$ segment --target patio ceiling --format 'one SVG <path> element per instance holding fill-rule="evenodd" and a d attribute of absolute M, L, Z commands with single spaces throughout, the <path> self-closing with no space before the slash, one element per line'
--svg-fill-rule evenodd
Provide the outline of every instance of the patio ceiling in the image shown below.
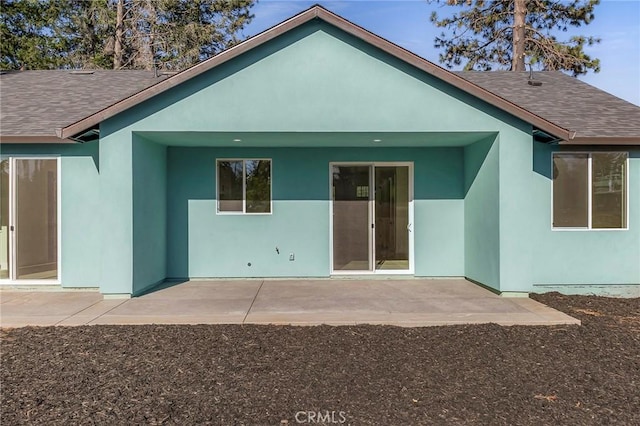
<path fill-rule="evenodd" d="M 136 134 L 159 144 L 170 146 L 203 147 L 293 147 L 301 148 L 314 147 L 367 147 L 371 148 L 384 147 L 457 147 L 466 146 L 496 134 L 495 132 L 165 132 L 153 131 L 151 132 L 135 132 Z"/>

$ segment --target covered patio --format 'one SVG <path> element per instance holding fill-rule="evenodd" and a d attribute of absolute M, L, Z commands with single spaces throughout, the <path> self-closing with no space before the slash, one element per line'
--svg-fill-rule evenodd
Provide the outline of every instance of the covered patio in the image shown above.
<path fill-rule="evenodd" d="M 415 327 L 429 326 L 491 323 L 503 325 L 543 325 L 580 324 L 579 320 L 525 297 L 516 298 L 502 297 L 463 279 L 408 279 L 392 278 L 366 279 L 354 279 L 286 280 L 194 280 L 182 283 L 167 283 L 144 295 L 129 299 L 105 299 L 100 293 L 74 290 L 62 291 L 29 291 L 5 289 L 0 292 L 0 326 L 5 327 L 42 326 L 69 326 L 107 324 L 213 324 L 346 325 L 369 324 Z"/>

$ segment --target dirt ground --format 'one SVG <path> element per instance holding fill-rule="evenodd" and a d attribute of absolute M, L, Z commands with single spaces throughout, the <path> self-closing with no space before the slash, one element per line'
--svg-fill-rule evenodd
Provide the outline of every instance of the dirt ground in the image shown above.
<path fill-rule="evenodd" d="M 2 331 L 0 386 L 2 424 L 166 424 L 293 425 L 298 424 L 407 425 L 430 424 L 640 424 L 640 299 L 618 299 L 559 295 L 555 293 L 531 297 L 582 320 L 583 326 L 538 327 L 482 325 L 412 328 L 381 326 L 330 327 L 250 326 L 103 326 L 22 328 Z"/>

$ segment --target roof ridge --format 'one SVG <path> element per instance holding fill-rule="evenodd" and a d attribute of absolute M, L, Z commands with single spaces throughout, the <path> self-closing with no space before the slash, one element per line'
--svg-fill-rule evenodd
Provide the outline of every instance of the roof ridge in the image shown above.
<path fill-rule="evenodd" d="M 128 97 L 85 118 L 63 128 L 55 129 L 58 137 L 64 139 L 82 132 L 104 120 L 209 70 L 314 19 L 319 19 L 423 71 L 453 86 L 487 102 L 562 139 L 572 139 L 576 133 L 557 124 L 544 119 L 507 99 L 505 99 L 462 77 L 429 61 L 422 57 L 318 5 L 314 5 L 288 19 L 228 49 L 174 75 L 134 95 Z"/>
<path fill-rule="evenodd" d="M 94 77 L 85 79 L 83 84 L 77 84 L 83 77 L 65 77 L 73 70 L 33 70 L 9 72 L 10 78 L 2 78 L 3 92 L 14 85 L 40 83 L 41 93 L 45 87 L 55 99 L 77 95 L 79 89 L 95 91 L 97 95 L 80 103 L 84 109 L 69 105 L 63 109 L 43 109 L 34 104 L 32 110 L 39 111 L 38 120 L 32 120 L 29 136 L 49 134 L 44 128 L 55 130 L 62 142 L 95 126 L 107 119 L 239 56 L 302 25 L 317 20 L 407 65 L 508 113 L 549 134 L 568 141 L 576 137 L 576 130 L 580 132 L 579 139 L 591 138 L 588 143 L 597 143 L 596 138 L 611 137 L 640 141 L 640 133 L 634 125 L 640 107 L 558 71 L 535 71 L 544 84 L 541 88 L 522 84 L 529 71 L 516 72 L 505 70 L 480 71 L 448 70 L 316 4 L 286 20 L 228 49 L 170 77 L 153 78 L 151 70 L 128 70 L 96 69 Z M 18 106 L 8 113 L 14 118 L 14 129 L 3 125 L 3 132 L 14 132 L 11 137 L 27 134 L 20 129 L 27 127 Z M 17 90 L 16 94 L 28 99 L 30 92 Z M 9 103 L 4 101 L 2 108 L 3 120 Z M 599 128 L 611 130 L 600 132 Z M 54 110 L 64 114 L 53 114 Z M 326 28 L 319 24 L 318 29 Z M 62 92 L 65 96 L 56 96 Z"/>

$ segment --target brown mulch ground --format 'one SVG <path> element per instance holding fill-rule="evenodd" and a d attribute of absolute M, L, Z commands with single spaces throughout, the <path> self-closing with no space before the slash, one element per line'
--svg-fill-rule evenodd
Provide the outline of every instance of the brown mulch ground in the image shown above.
<path fill-rule="evenodd" d="M 265 425 L 296 424 L 300 421 L 320 420 L 329 423 L 390 425 L 441 424 L 640 424 L 640 299 L 617 299 L 560 295 L 556 293 L 532 297 L 582 320 L 583 326 L 529 327 L 505 327 L 491 325 L 409 328 L 373 326 L 341 327 L 225 326 L 106 326 L 23 328 L 2 331 L 1 385 L 1 424 L 248 424 Z"/>

